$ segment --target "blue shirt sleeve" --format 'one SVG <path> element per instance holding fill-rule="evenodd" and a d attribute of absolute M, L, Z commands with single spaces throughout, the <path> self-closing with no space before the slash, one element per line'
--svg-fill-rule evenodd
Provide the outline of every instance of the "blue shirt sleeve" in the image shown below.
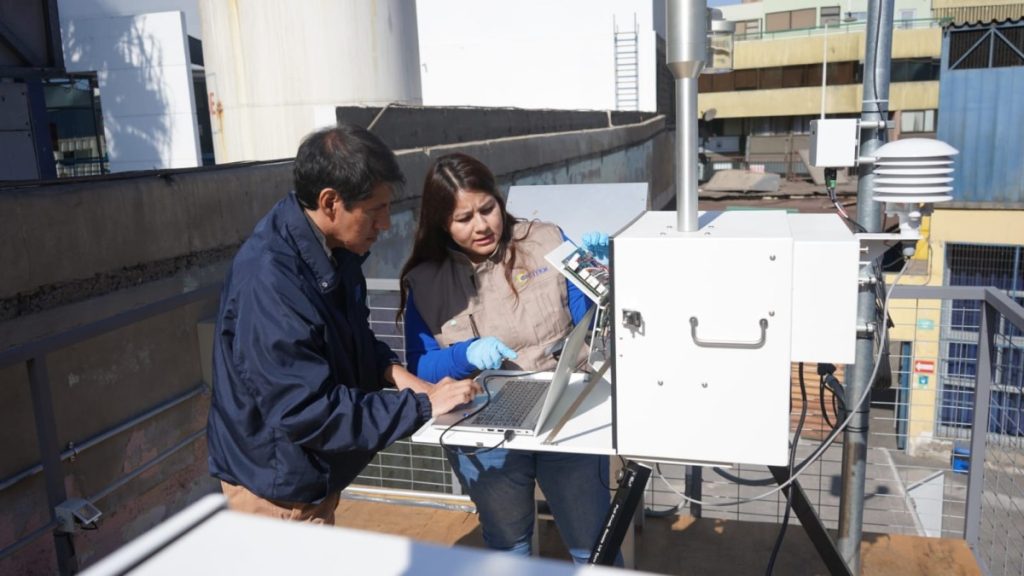
<path fill-rule="evenodd" d="M 587 312 L 593 304 L 589 297 L 578 288 L 566 277 L 568 301 L 568 308 L 574 325 L 579 323 L 579 322 Z M 562 238 L 567 241 L 571 241 L 562 230 Z"/>
<path fill-rule="evenodd" d="M 406 346 L 406 357 L 408 369 L 422 379 L 432 382 L 436 382 L 446 376 L 458 379 L 469 377 L 476 371 L 476 367 L 469 363 L 466 356 L 466 350 L 475 338 L 459 342 L 447 348 L 441 348 L 415 306 L 413 295 L 410 289 L 408 295 L 404 317 L 404 331 Z"/>

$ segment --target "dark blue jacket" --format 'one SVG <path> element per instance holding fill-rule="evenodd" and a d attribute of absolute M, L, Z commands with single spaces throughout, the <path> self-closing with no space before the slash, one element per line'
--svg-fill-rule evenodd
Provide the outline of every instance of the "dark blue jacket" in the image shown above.
<path fill-rule="evenodd" d="M 258 224 L 233 261 L 223 289 L 215 335 L 213 389 L 207 432 L 211 475 L 235 485 L 241 485 L 262 498 L 312 504 L 348 485 L 382 448 L 412 433 L 432 416 L 428 396 L 409 391 L 381 393 L 384 370 L 398 359 L 388 346 L 376 339 L 369 326 L 365 278 L 360 267 L 364 258 L 335 248 L 332 262 L 293 194 L 280 201 Z"/>

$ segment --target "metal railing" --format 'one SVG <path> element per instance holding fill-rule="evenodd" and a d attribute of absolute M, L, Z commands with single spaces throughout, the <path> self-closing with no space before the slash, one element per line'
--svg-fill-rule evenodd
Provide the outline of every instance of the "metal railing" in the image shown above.
<path fill-rule="evenodd" d="M 977 332 L 976 376 L 966 400 L 971 414 L 970 426 L 940 426 L 946 405 L 940 390 L 946 377 L 956 371 L 958 386 L 963 384 L 962 360 L 940 353 L 932 381 L 913 380 L 923 375 L 914 364 L 928 344 L 940 341 L 950 317 L 948 313 L 928 338 L 918 327 L 912 353 L 891 347 L 892 389 L 873 395 L 864 531 L 966 539 L 985 573 L 1024 573 L 1024 444 L 1021 437 L 996 433 L 972 434 L 970 430 L 991 430 L 992 419 L 1016 418 L 1022 405 L 1006 400 L 1012 392 L 1024 397 L 1021 384 L 1006 386 L 1006 375 L 1024 372 L 1024 309 L 1003 292 L 989 288 L 896 287 L 890 310 L 899 330 L 902 315 L 916 320 L 948 309 L 951 301 L 979 300 L 982 311 Z M 51 513 L 49 522 L 0 549 L 0 560 L 52 531 L 61 573 L 75 571 L 71 534 L 54 531 L 59 521 L 53 509 L 67 499 L 60 463 L 203 392 L 203 383 L 93 436 L 62 448 L 58 443 L 46 359 L 53 352 L 193 303 L 217 297 L 221 286 L 209 286 L 1 352 L 0 367 L 23 363 L 29 375 L 41 462 L 0 480 L 0 491 L 42 472 Z M 402 441 L 379 454 L 355 482 L 377 498 L 401 495 L 458 494 L 462 492 L 440 447 Z M 687 486 L 687 468 L 675 465 L 659 465 L 646 493 L 645 506 L 653 512 L 678 509 L 683 492 L 713 503 L 762 493 L 767 488 L 735 484 L 709 468 L 689 470 L 701 482 Z M 837 526 L 841 446 L 834 446 L 805 471 L 800 481 L 826 526 Z M 401 325 L 394 322 L 398 304 L 397 283 L 392 280 L 369 280 L 369 300 L 372 330 L 401 354 L 405 353 Z M 767 522 L 781 522 L 784 500 L 780 497 L 736 506 L 700 508 L 701 516 Z M 808 425 L 798 448 L 798 459 L 810 453 L 828 430 L 816 394 L 825 395 L 824 413 L 832 412 L 832 400 L 810 380 L 808 406 L 817 410 L 817 423 Z M 103 498 L 206 433 L 198 429 L 91 496 L 92 501 Z M 748 479 L 764 479 L 769 475 L 762 469 L 741 466 L 725 472 Z"/>
<path fill-rule="evenodd" d="M 965 539 L 985 574 L 1024 573 L 1024 438 L 990 430 L 1011 430 L 1020 419 L 1024 396 L 1020 375 L 1024 368 L 1024 309 L 1003 292 L 993 288 L 896 286 L 889 312 L 895 324 L 890 333 L 912 333 L 914 338 L 893 342 L 890 347 L 891 389 L 873 391 L 865 493 L 864 532 Z M 838 528 L 842 446 L 834 443 L 799 479 L 825 526 Z M 982 311 L 975 335 L 977 376 L 971 378 L 969 394 L 961 392 L 964 357 L 950 357 L 941 350 L 952 322 L 950 310 L 954 301 L 980 301 Z M 768 499 L 739 505 L 703 506 L 696 513 L 703 517 L 778 523 L 782 518 L 785 501 L 780 494 Z M 670 510 L 679 503 L 686 484 L 687 467 L 662 465 L 656 471 L 644 500 L 649 510 Z M 741 486 L 704 467 L 699 489 L 688 494 L 706 502 L 723 504 L 764 493 L 772 486 Z M 797 461 L 808 455 L 831 428 L 817 423 L 807 426 L 797 450 Z M 748 481 L 769 477 L 763 468 L 744 466 L 724 471 Z M 971 419 L 955 427 L 942 424 L 943 415 L 952 409 L 968 410 Z M 955 404 L 944 391 L 952 380 L 958 386 Z M 808 401 L 810 412 L 821 414 L 816 392 Z M 800 412 L 799 395 L 794 391 L 793 415 Z M 830 395 L 825 393 L 827 411 L 832 412 Z M 817 388 L 817 381 L 810 381 L 807 388 Z M 973 435 L 974 429 L 990 432 Z"/>
<path fill-rule="evenodd" d="M 735 34 L 734 41 L 740 41 L 769 40 L 824 35 L 827 30 L 828 35 L 863 32 L 867 23 L 865 18 L 864 20 L 842 21 L 820 26 L 774 31 L 760 31 Z M 941 27 L 951 22 L 950 18 L 923 18 L 921 19 L 899 19 L 894 21 L 895 30 L 923 29 Z"/>
<path fill-rule="evenodd" d="M 367 487 L 455 495 L 460 495 L 462 491 L 440 446 L 418 444 L 408 440 L 402 440 L 380 452 L 355 480 L 356 488 Z M 387 343 L 405 362 L 405 346 L 402 323 L 395 320 L 399 304 L 398 280 L 369 279 L 368 284 L 368 303 L 371 313 L 370 317 L 371 327 L 378 338 Z"/>
<path fill-rule="evenodd" d="M 922 375 L 912 366 L 932 342 L 917 328 L 916 351 L 900 354 L 900 341 L 890 345 L 891 388 L 873 392 L 863 531 L 868 532 L 965 539 L 986 574 L 1024 573 L 1024 440 L 1020 437 L 995 434 L 971 434 L 971 430 L 988 430 L 993 391 L 1006 392 L 1006 386 L 994 382 L 995 374 L 1024 368 L 1007 362 L 1024 362 L 1024 341 L 1015 333 L 1024 333 L 1024 310 L 1002 291 L 991 288 L 931 287 L 895 287 L 890 313 L 899 329 L 901 316 L 920 317 L 949 308 L 953 300 L 979 300 L 984 311 L 977 335 L 979 369 L 969 399 L 973 417 L 972 425 L 956 428 L 955 435 L 935 422 L 944 408 L 942 398 L 930 399 L 927 394 L 941 388 L 952 358 L 940 357 L 926 386 L 913 379 Z M 709 503 L 724 503 L 761 494 L 775 485 L 757 486 L 744 485 L 728 480 L 710 467 L 688 469 L 681 465 L 659 464 L 643 499 L 649 513 L 673 513 L 687 506 L 680 496 L 687 494 Z M 460 490 L 438 448 L 403 444 L 382 453 L 359 482 L 401 491 L 409 487 L 452 495 Z M 838 526 L 842 444 L 837 441 L 801 475 L 800 482 L 824 524 L 832 529 Z M 797 450 L 797 461 L 809 455 L 837 421 L 830 392 L 820 390 L 813 368 L 807 368 L 807 382 L 809 418 Z M 781 493 L 767 499 L 733 506 L 707 506 L 690 508 L 702 517 L 780 523 L 786 501 Z M 390 292 L 391 284 L 379 284 L 371 300 L 375 331 L 400 340 L 401 330 L 393 324 L 398 295 Z M 769 482 L 770 474 L 762 467 L 738 466 L 722 472 L 748 480 Z M 800 395 L 794 386 L 794 415 L 799 413 Z M 937 342 L 944 326 L 935 325 L 933 341 Z M 823 418 L 819 394 L 823 395 L 828 422 Z M 412 450 L 426 450 L 430 455 L 417 458 Z M 409 456 L 405 459 L 390 456 L 391 451 Z M 974 406 L 989 406 L 990 410 L 975 410 Z M 691 486 L 687 489 L 687 472 L 691 473 Z"/>
<path fill-rule="evenodd" d="M 217 298 L 221 287 L 217 284 L 174 296 L 56 334 L 26 343 L 0 352 L 0 368 L 23 363 L 28 373 L 40 462 L 0 480 L 0 493 L 37 474 L 43 474 L 49 511 L 49 521 L 11 543 L 0 543 L 0 560 L 6 559 L 28 544 L 49 533 L 53 534 L 58 571 L 62 574 L 72 574 L 78 570 L 71 532 L 56 529 L 60 524 L 56 508 L 68 500 L 62 462 L 72 460 L 85 451 L 119 434 L 170 410 L 204 392 L 207 384 L 201 383 L 89 438 L 71 442 L 63 448 L 59 444 L 50 379 L 47 368 L 47 359 L 50 354 L 194 303 Z M 183 448 L 192 445 L 196 440 L 205 436 L 204 428 L 192 432 L 176 443 L 86 498 L 90 503 L 101 500 Z"/>

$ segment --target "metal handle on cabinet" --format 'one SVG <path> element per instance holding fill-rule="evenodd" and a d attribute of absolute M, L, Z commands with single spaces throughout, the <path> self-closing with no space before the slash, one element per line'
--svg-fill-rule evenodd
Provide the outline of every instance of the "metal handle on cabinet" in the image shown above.
<path fill-rule="evenodd" d="M 701 340 L 697 334 L 697 328 L 699 323 L 697 317 L 691 317 L 689 321 L 691 326 L 691 335 L 693 340 L 696 345 L 701 347 L 716 348 L 749 349 L 757 349 L 763 347 L 766 341 L 766 333 L 768 325 L 767 319 L 763 318 L 759 320 L 759 325 L 761 330 L 761 334 L 759 340 L 752 342 L 720 341 Z"/>

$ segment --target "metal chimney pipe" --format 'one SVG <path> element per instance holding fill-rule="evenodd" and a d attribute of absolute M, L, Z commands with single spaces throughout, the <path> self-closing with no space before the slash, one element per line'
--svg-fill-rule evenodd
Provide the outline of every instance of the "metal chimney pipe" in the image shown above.
<path fill-rule="evenodd" d="M 676 159 L 675 183 L 677 214 L 677 227 L 679 231 L 689 232 L 698 231 L 698 203 L 697 180 L 698 150 L 698 122 L 697 111 L 698 77 L 703 69 L 707 56 L 708 13 L 706 0 L 667 0 L 666 5 L 667 41 L 666 62 L 675 79 L 676 93 Z"/>

